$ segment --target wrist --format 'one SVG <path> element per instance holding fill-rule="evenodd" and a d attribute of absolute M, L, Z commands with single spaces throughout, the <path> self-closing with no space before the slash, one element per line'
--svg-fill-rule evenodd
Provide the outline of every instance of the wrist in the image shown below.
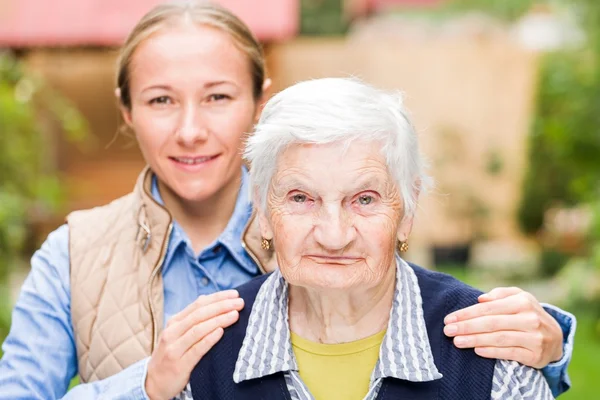
<path fill-rule="evenodd" d="M 160 400 L 161 398 L 159 395 L 159 391 L 157 387 L 154 383 L 149 374 L 148 374 L 145 381 L 144 385 L 145 391 L 147 395 L 150 400 Z"/>
<path fill-rule="evenodd" d="M 552 357 L 550 362 L 552 363 L 560 361 L 563 357 L 564 353 L 563 352 L 563 346 L 559 346 L 559 348 L 554 353 L 554 357 Z"/>

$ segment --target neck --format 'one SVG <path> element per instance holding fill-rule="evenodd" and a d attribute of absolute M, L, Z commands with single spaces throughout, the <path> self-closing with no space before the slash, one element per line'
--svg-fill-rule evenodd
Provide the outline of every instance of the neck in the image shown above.
<path fill-rule="evenodd" d="M 158 185 L 166 208 L 181 227 L 189 238 L 195 253 L 198 253 L 212 243 L 225 229 L 235 209 L 237 199 L 241 184 L 241 170 L 240 174 L 214 194 L 205 200 L 197 201 L 188 201 L 179 196 L 159 180 Z"/>
<path fill-rule="evenodd" d="M 396 267 L 389 268 L 380 285 L 371 288 L 334 291 L 326 289 L 312 289 L 290 285 L 289 290 L 289 305 L 290 327 L 291 331 L 306 339 L 314 342 L 332 344 L 352 342 L 371 336 L 387 328 L 395 290 Z"/>

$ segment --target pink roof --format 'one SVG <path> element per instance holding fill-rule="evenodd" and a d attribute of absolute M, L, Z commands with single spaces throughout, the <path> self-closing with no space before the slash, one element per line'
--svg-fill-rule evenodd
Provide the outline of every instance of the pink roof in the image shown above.
<path fill-rule="evenodd" d="M 0 0 L 0 46 L 9 47 L 93 45 L 109 46 L 120 45 L 141 16 L 162 0 Z M 217 0 L 221 4 L 230 9 L 249 25 L 258 38 L 265 41 L 286 39 L 293 36 L 297 33 L 299 22 L 299 0 Z"/>
<path fill-rule="evenodd" d="M 395 7 L 430 7 L 435 6 L 447 0 L 347 0 L 349 5 L 349 11 L 352 16 L 355 17 L 363 15 L 367 15 L 371 13 L 380 11 Z"/>

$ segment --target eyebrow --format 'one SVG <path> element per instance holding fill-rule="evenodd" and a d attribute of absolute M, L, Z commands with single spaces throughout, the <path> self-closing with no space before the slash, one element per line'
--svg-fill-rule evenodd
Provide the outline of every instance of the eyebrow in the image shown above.
<path fill-rule="evenodd" d="M 288 190 L 308 190 L 309 186 L 305 182 L 300 179 L 296 177 L 286 178 L 288 177 L 283 177 L 279 179 L 279 184 L 283 189 Z"/>
<path fill-rule="evenodd" d="M 237 86 L 234 82 L 225 80 L 220 80 L 222 81 L 214 81 L 208 82 L 203 85 L 204 89 L 208 89 L 221 85 L 231 85 L 237 87 Z M 152 85 L 142 90 L 142 93 L 147 91 L 154 90 L 163 90 L 170 91 L 174 89 L 171 86 L 167 85 Z"/>
<path fill-rule="evenodd" d="M 347 192 L 350 193 L 356 193 L 367 190 L 382 190 L 383 183 L 378 179 L 377 180 L 377 175 L 368 175 L 367 177 L 357 180 L 357 184 L 351 186 Z M 288 191 L 293 189 L 295 190 L 310 191 L 310 185 L 308 184 L 300 178 L 296 177 L 284 177 L 280 179 L 280 185 L 284 190 Z"/>
<path fill-rule="evenodd" d="M 380 189 L 382 186 L 382 182 L 379 180 L 377 175 L 367 175 L 367 177 L 363 179 L 357 180 L 357 184 L 353 186 L 351 191 L 358 192 L 370 189 Z"/>
<path fill-rule="evenodd" d="M 143 89 L 142 92 L 143 93 L 147 91 L 154 90 L 166 90 L 168 91 L 173 89 L 170 86 L 166 85 L 153 85 Z"/>
<path fill-rule="evenodd" d="M 226 84 L 238 87 L 237 86 L 234 82 L 225 80 L 223 80 L 219 81 L 207 82 L 204 86 L 206 89 L 221 85 L 222 85 Z"/>

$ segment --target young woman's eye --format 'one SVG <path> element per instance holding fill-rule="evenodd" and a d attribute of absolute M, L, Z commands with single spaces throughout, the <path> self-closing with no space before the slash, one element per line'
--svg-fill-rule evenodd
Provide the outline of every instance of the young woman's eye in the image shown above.
<path fill-rule="evenodd" d="M 291 198 L 293 202 L 298 203 L 305 203 L 307 199 L 307 196 L 303 194 L 296 194 L 291 197 Z"/>
<path fill-rule="evenodd" d="M 209 96 L 209 100 L 212 102 L 217 101 L 222 101 L 230 98 L 231 97 L 225 94 L 213 94 Z"/>
<path fill-rule="evenodd" d="M 172 102 L 169 96 L 159 96 L 150 100 L 150 104 L 160 104 L 162 105 L 171 104 Z"/>

